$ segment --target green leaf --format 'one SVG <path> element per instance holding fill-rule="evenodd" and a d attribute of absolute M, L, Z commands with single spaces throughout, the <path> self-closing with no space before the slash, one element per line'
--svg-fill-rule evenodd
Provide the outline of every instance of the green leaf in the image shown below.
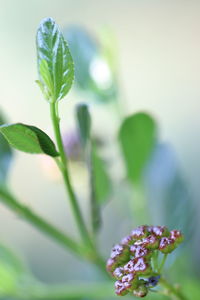
<path fill-rule="evenodd" d="M 72 85 L 74 78 L 74 66 L 72 58 L 67 44 L 59 28 L 53 19 L 49 18 L 45 18 L 41 23 L 37 32 L 36 42 L 37 46 L 38 66 L 39 75 L 40 79 L 40 86 L 44 92 L 45 97 L 49 100 L 56 101 L 62 99 L 69 91 Z"/>
<path fill-rule="evenodd" d="M 128 178 L 133 182 L 140 182 L 142 174 L 147 163 L 154 148 L 156 141 L 156 135 L 157 131 L 155 122 L 151 116 L 145 113 L 140 112 L 132 115 L 126 118 L 123 122 L 120 129 L 119 134 L 119 140 L 121 145 L 122 151 L 126 166 Z"/>
<path fill-rule="evenodd" d="M 87 105 L 85 104 L 79 104 L 77 107 L 76 114 L 77 118 L 78 128 L 79 133 L 81 142 L 84 148 L 86 146 L 87 142 L 90 138 L 91 120 Z"/>
<path fill-rule="evenodd" d="M 55 157 L 59 155 L 57 151 L 53 142 L 45 132 L 36 127 L 18 123 L 15 124 L 5 125 L 0 126 L 0 131 L 4 136 L 12 147 L 24 152 L 40 154 L 46 154 L 50 156 Z"/>
<path fill-rule="evenodd" d="M 11 162 L 13 155 L 11 148 L 8 143 L 3 137 L 4 136 L 0 135 L 0 182 L 5 182 L 5 181 L 7 177 L 7 173 L 8 173 Z M 2 114 L 0 112 L 0 125 L 6 122 Z"/>
<path fill-rule="evenodd" d="M 184 233 L 185 239 L 184 245 L 191 242 L 191 238 L 193 238 L 196 226 L 197 218 L 194 203 L 195 203 L 187 181 L 185 179 L 182 173 L 174 150 L 170 145 L 163 143 L 156 144 L 156 146 L 151 157 L 144 174 L 144 180 L 145 196 L 149 204 L 149 208 L 152 224 L 158 224 L 165 225 L 170 228 L 180 230 Z M 175 255 L 179 255 L 179 251 L 175 251 Z"/>

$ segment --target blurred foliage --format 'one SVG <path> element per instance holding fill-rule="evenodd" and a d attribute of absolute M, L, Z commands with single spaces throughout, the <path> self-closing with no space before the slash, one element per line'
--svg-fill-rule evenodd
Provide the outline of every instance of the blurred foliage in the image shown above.
<path fill-rule="evenodd" d="M 192 237 L 193 229 L 194 231 L 197 216 L 195 212 L 192 196 L 184 179 L 179 167 L 176 156 L 172 148 L 167 144 L 157 144 L 146 168 L 144 176 L 144 185 L 152 222 L 156 224 L 162 224 L 170 227 L 171 228 L 179 228 L 184 234 L 188 243 Z"/>
<path fill-rule="evenodd" d="M 75 26 L 71 26 L 63 30 L 64 36 L 68 42 L 71 53 L 74 61 L 75 67 L 75 85 L 80 92 L 86 93 L 87 99 L 89 95 L 89 97 L 103 103 L 116 99 L 118 91 L 117 83 L 114 64 L 112 57 L 113 57 L 113 53 L 109 47 L 106 42 L 107 38 L 103 39 L 103 31 L 102 34 L 102 38 L 101 40 L 102 44 L 87 31 L 81 27 Z M 105 44 L 102 43 L 105 41 Z"/>
<path fill-rule="evenodd" d="M 107 172 L 106 163 L 100 156 L 98 152 L 97 146 L 94 145 L 94 143 L 93 143 L 93 147 L 92 156 L 93 164 L 94 180 L 96 195 L 98 203 L 101 204 L 101 205 L 106 203 L 111 192 L 111 182 L 109 176 Z"/>
<path fill-rule="evenodd" d="M 2 135 L 0 135 L 0 184 L 5 183 L 8 173 L 10 166 L 11 161 L 13 154 L 12 150 L 8 143 Z M 6 120 L 1 111 L 0 113 L 0 125 L 6 123 Z"/>
<path fill-rule="evenodd" d="M 77 125 L 79 134 L 79 139 L 84 149 L 86 148 L 88 143 L 90 142 L 91 128 L 91 120 L 90 113 L 89 113 L 87 105 L 83 104 L 79 104 L 77 107 L 76 112 Z"/>
<path fill-rule="evenodd" d="M 111 190 L 111 186 L 110 179 L 107 172 L 104 162 L 99 155 L 98 150 L 98 144 L 92 136 L 92 126 L 91 117 L 88 108 L 87 104 L 80 104 L 77 106 L 76 113 L 77 124 L 79 135 L 80 145 L 82 146 L 82 150 L 84 153 L 85 160 L 87 167 L 89 175 L 90 203 L 91 215 L 92 227 L 95 234 L 100 228 L 102 222 L 101 219 L 101 205 L 105 203 L 109 196 Z"/>
<path fill-rule="evenodd" d="M 122 124 L 120 128 L 119 135 L 119 139 L 122 149 L 122 153 L 124 158 L 127 171 L 127 175 L 131 182 L 136 183 L 140 182 L 144 169 L 149 159 L 155 145 L 156 139 L 157 130 L 155 122 L 151 116 L 145 113 L 138 113 L 130 116 L 125 119 Z"/>
<path fill-rule="evenodd" d="M 18 295 L 20 290 L 23 289 L 24 283 L 28 281 L 31 277 L 29 272 L 27 268 L 20 258 L 4 245 L 0 243 L 0 296 L 3 297 L 13 296 L 14 297 Z"/>

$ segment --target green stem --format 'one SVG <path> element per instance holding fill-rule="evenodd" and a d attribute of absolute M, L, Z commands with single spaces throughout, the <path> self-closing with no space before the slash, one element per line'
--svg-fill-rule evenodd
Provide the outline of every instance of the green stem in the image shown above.
<path fill-rule="evenodd" d="M 182 291 L 180 291 L 172 285 L 165 279 L 162 276 L 161 279 L 159 281 L 160 284 L 167 290 L 168 294 L 172 296 L 174 298 L 172 299 L 181 300 L 187 300 L 187 298 L 180 292 Z"/>
<path fill-rule="evenodd" d="M 157 250 L 153 252 L 153 256 L 152 257 L 154 268 L 156 271 L 157 273 L 158 271 L 158 257 L 159 253 L 158 250 Z"/>
<path fill-rule="evenodd" d="M 53 125 L 56 140 L 58 149 L 60 154 L 60 160 L 56 158 L 56 161 L 60 170 L 62 174 L 66 189 L 69 195 L 70 202 L 76 221 L 78 227 L 82 238 L 85 244 L 92 251 L 88 251 L 89 255 L 87 258 L 92 262 L 96 264 L 104 274 L 108 275 L 105 269 L 105 263 L 98 252 L 92 240 L 91 239 L 81 213 L 76 196 L 72 187 L 68 171 L 67 163 L 68 163 L 62 140 L 60 128 L 60 120 L 58 116 L 58 108 L 55 102 L 50 104 L 51 117 Z"/>
<path fill-rule="evenodd" d="M 19 202 L 19 201 L 4 188 L 0 188 L 0 201 L 2 202 L 19 216 L 24 219 L 38 229 L 55 240 L 57 242 L 69 250 L 83 257 L 84 256 L 88 256 L 86 247 L 82 246 L 77 243 L 71 238 L 63 233 L 52 225 L 36 214 L 27 207 Z"/>
<path fill-rule="evenodd" d="M 158 270 L 158 272 L 160 275 L 165 264 L 168 254 L 164 254 L 163 258 L 162 259 L 161 263 Z"/>
<path fill-rule="evenodd" d="M 33 226 L 53 239 L 62 246 L 67 249 L 79 256 L 90 261 L 99 267 L 102 273 L 107 276 L 108 275 L 105 268 L 105 262 L 98 252 L 93 249 L 89 251 L 87 246 L 80 245 L 67 235 L 39 216 L 27 207 L 19 202 L 9 191 L 2 187 L 0 187 L 0 201 L 20 217 L 24 219 Z"/>
<path fill-rule="evenodd" d="M 58 116 L 57 108 L 56 103 L 50 103 L 50 109 L 53 126 L 58 149 L 60 154 L 60 168 L 63 178 L 65 184 L 66 190 L 68 193 L 73 213 L 82 238 L 85 243 L 89 246 L 91 247 L 92 245 L 89 234 L 88 232 L 81 213 L 75 194 L 73 190 L 69 175 L 68 170 L 67 164 L 68 162 L 64 148 L 60 129 L 60 120 Z"/>

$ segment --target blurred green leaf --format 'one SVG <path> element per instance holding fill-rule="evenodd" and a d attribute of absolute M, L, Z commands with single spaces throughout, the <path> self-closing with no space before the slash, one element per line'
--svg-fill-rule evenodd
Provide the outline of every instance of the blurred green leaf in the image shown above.
<path fill-rule="evenodd" d="M 96 100 L 102 102 L 107 102 L 116 98 L 117 94 L 117 85 L 113 71 L 107 60 L 104 58 L 104 54 L 99 44 L 96 39 L 91 36 L 86 30 L 80 27 L 76 26 L 70 26 L 64 30 L 64 35 L 68 42 L 71 53 L 74 61 L 75 67 L 75 83 L 77 88 L 81 91 L 87 93 L 87 95 Z"/>
<path fill-rule="evenodd" d="M 24 273 L 27 270 L 25 265 L 19 257 L 14 254 L 12 250 L 11 250 L 7 247 L 1 243 L 0 244 L 0 264 L 4 264 L 7 268 L 11 269 L 18 274 Z"/>
<path fill-rule="evenodd" d="M 9 169 L 13 154 L 11 148 L 8 143 L 1 134 L 0 137 L 0 182 L 5 182 Z M 1 113 L 0 114 L 0 125 L 4 124 L 6 121 Z"/>
<path fill-rule="evenodd" d="M 0 296 L 14 296 L 18 293 L 19 289 L 19 285 L 22 280 L 24 280 L 24 278 L 29 276 L 29 273 L 26 267 L 22 261 L 8 248 L 2 244 L 0 242 Z"/>
<path fill-rule="evenodd" d="M 109 26 L 105 25 L 100 29 L 99 34 L 99 38 L 101 46 L 101 49 L 102 55 L 108 63 L 109 67 L 110 67 L 114 76 L 117 76 L 118 66 L 118 60 L 117 41 L 115 35 L 113 31 Z"/>
<path fill-rule="evenodd" d="M 90 66 L 91 62 L 96 56 L 98 52 L 98 47 L 96 41 L 91 36 L 88 32 L 81 27 L 75 26 L 70 26 L 64 30 L 64 36 L 68 42 L 71 53 L 74 61 L 75 67 L 75 82 L 79 87 L 80 88 L 84 90 L 89 88 L 91 79 L 90 74 Z"/>
<path fill-rule="evenodd" d="M 119 140 L 121 145 L 123 157 L 124 157 L 127 173 L 128 178 L 134 183 L 140 181 L 146 165 L 151 155 L 155 145 L 157 132 L 156 124 L 152 117 L 145 113 L 141 112 L 132 115 L 126 118 L 123 122 L 120 129 L 119 134 Z"/>
<path fill-rule="evenodd" d="M 181 287 L 182 287 L 185 294 L 187 295 L 188 299 L 197 300 L 199 300 L 200 299 L 200 295 L 199 280 L 195 279 L 192 280 L 191 278 L 187 278 L 181 285 Z"/>
<path fill-rule="evenodd" d="M 78 129 L 79 135 L 81 140 L 89 174 L 90 180 L 90 203 L 91 215 L 92 227 L 95 233 L 100 227 L 101 223 L 100 209 L 100 205 L 104 203 L 108 197 L 110 190 L 111 185 L 110 180 L 108 175 L 103 161 L 98 154 L 97 147 L 94 140 L 93 142 L 90 137 L 91 133 L 91 118 L 88 109 L 87 105 L 81 104 L 77 106 L 76 116 L 77 116 Z"/>
<path fill-rule="evenodd" d="M 82 143 L 83 147 L 85 147 L 87 143 L 90 138 L 91 120 L 87 105 L 85 104 L 79 104 L 77 107 L 76 114 L 78 126 L 79 136 L 80 134 L 80 139 Z"/>
<path fill-rule="evenodd" d="M 185 236 L 185 243 L 189 241 L 192 236 L 193 229 L 197 220 L 194 208 L 193 198 L 187 183 L 181 173 L 175 153 L 171 146 L 167 144 L 157 144 L 145 171 L 144 178 L 145 193 L 149 204 L 149 208 L 153 224 L 162 224 L 167 226 L 172 229 L 181 229 Z"/>
<path fill-rule="evenodd" d="M 5 125 L 0 126 L 0 131 L 7 140 L 11 146 L 21 151 L 30 153 L 45 154 L 54 157 L 59 155 L 52 140 L 50 139 L 48 135 L 38 128 L 36 127 L 18 123 L 15 124 Z"/>
<path fill-rule="evenodd" d="M 93 166 L 94 182 L 95 190 L 97 201 L 100 205 L 104 204 L 108 198 L 111 191 L 111 182 L 108 174 L 106 168 L 106 163 L 102 159 L 98 153 L 97 147 L 96 147 L 93 142 L 92 158 Z"/>
<path fill-rule="evenodd" d="M 36 42 L 37 46 L 38 64 L 38 68 L 40 80 L 40 86 L 44 92 L 46 98 L 52 101 L 56 101 L 61 99 L 67 94 L 71 87 L 74 79 L 74 67 L 72 58 L 69 49 L 65 40 L 59 28 L 53 19 L 49 18 L 45 18 L 41 23 L 37 32 Z"/>

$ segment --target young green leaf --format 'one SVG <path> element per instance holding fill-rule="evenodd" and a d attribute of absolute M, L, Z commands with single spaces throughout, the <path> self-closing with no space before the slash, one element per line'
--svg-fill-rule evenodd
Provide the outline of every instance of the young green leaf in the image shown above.
<path fill-rule="evenodd" d="M 4 136 L 12 147 L 24 152 L 40 154 L 46 154 L 50 156 L 55 157 L 59 155 L 57 151 L 53 142 L 47 134 L 38 128 L 36 127 L 18 123 L 15 124 L 5 125 L 0 126 L 0 131 Z"/>
<path fill-rule="evenodd" d="M 45 18 L 41 23 L 37 32 L 36 42 L 37 46 L 38 67 L 40 82 L 40 86 L 43 91 L 46 98 L 51 101 L 57 101 L 63 98 L 67 94 L 71 87 L 74 79 L 74 66 L 72 58 L 67 44 L 59 28 L 55 22 L 52 18 Z"/>
<path fill-rule="evenodd" d="M 0 182 L 4 182 L 6 179 L 7 175 L 10 165 L 12 159 L 13 153 L 10 146 L 9 146 L 8 142 L 4 139 L 2 135 L 0 135 Z M 5 120 L 2 114 L 0 112 L 0 125 L 4 124 L 5 122 Z"/>
<path fill-rule="evenodd" d="M 87 105 L 85 104 L 79 104 L 77 107 L 76 113 L 77 117 L 78 129 L 80 137 L 81 142 L 84 148 L 86 146 L 87 142 L 88 141 L 90 137 L 91 121 L 91 120 Z"/>
<path fill-rule="evenodd" d="M 125 119 L 122 124 L 119 133 L 119 139 L 121 146 L 126 166 L 128 178 L 134 183 L 140 181 L 142 174 L 155 145 L 156 141 L 156 136 L 157 130 L 155 122 L 151 116 L 145 113 L 137 113 L 130 116 Z"/>

